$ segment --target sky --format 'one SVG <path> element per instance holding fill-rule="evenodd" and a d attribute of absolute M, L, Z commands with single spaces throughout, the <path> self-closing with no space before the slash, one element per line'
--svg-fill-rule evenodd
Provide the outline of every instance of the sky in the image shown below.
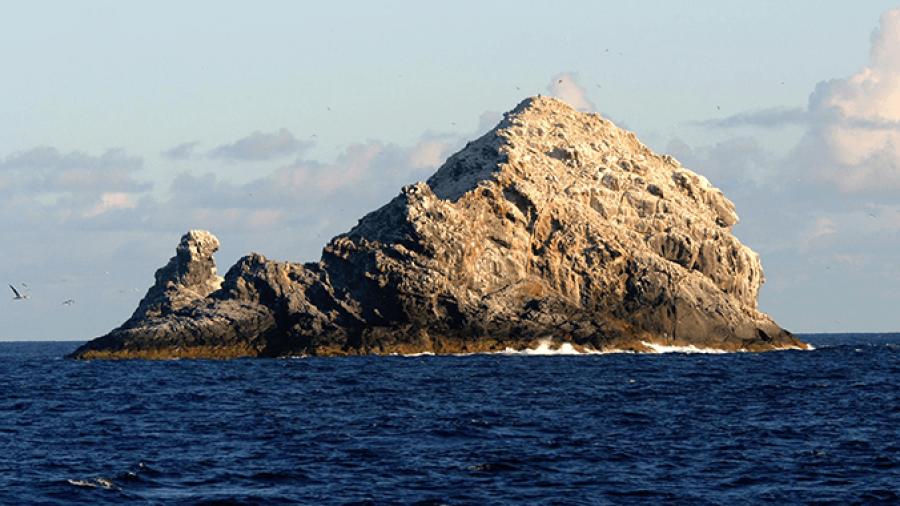
<path fill-rule="evenodd" d="M 0 340 L 83 340 L 104 334 L 128 317 L 187 229 L 209 229 L 223 242 L 216 259 L 221 273 L 251 250 L 279 260 L 315 261 L 324 243 L 397 194 L 402 185 L 425 179 L 451 154 L 495 125 L 503 113 L 529 95 L 554 94 L 580 109 L 600 112 L 658 152 L 674 155 L 684 166 L 704 175 L 734 201 L 741 218 L 735 235 L 761 255 L 766 279 L 759 307 L 792 332 L 900 332 L 900 147 L 900 9 L 900 2 L 751 1 L 517 2 L 413 2 L 54 1 L 0 2 L 0 236 L 4 237 L 0 281 L 31 295 L 25 302 L 0 297 Z"/>

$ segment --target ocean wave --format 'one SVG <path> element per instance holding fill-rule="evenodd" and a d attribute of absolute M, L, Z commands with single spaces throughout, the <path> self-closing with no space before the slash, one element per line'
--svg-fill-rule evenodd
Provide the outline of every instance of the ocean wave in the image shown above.
<path fill-rule="evenodd" d="M 638 351 L 614 348 L 604 349 L 597 349 L 589 346 L 577 345 L 567 342 L 555 341 L 551 339 L 538 340 L 536 347 L 519 349 L 508 347 L 499 351 L 489 351 L 456 353 L 447 355 L 462 357 L 484 355 L 550 356 L 594 355 L 656 353 L 711 354 L 741 353 L 749 351 L 745 349 L 740 349 L 735 351 L 713 348 L 704 348 L 693 345 L 682 346 L 666 345 L 645 341 L 640 342 L 651 351 Z M 411 358 L 437 356 L 432 350 L 413 353 L 390 353 L 389 356 Z M 815 350 L 816 348 L 808 344 L 806 348 L 789 346 L 779 350 Z M 308 359 L 310 355 L 293 355 L 280 358 L 285 359 Z"/>
<path fill-rule="evenodd" d="M 518 349 L 508 347 L 503 350 L 498 351 L 457 353 L 452 355 L 460 357 L 483 355 L 547 356 L 597 355 L 628 353 L 635 353 L 629 350 L 612 349 L 598 350 L 594 348 L 586 346 L 579 346 L 576 348 L 572 343 L 555 341 L 548 339 L 538 340 L 537 347 Z"/>
<path fill-rule="evenodd" d="M 696 354 L 720 354 L 729 353 L 729 351 L 715 348 L 701 348 L 694 345 L 680 346 L 659 344 L 646 341 L 641 341 L 641 344 L 651 349 L 655 353 L 673 353 Z M 748 350 L 741 349 L 737 352 L 745 352 Z"/>
<path fill-rule="evenodd" d="M 703 348 L 692 345 L 681 346 L 673 345 L 666 345 L 644 341 L 640 343 L 651 349 L 653 353 L 671 353 L 694 354 L 716 354 L 739 353 L 747 353 L 749 350 L 743 348 L 736 350 L 727 350 L 716 348 Z M 816 349 L 811 345 L 807 343 L 805 347 L 797 346 L 787 346 L 774 350 L 777 351 L 797 350 L 800 351 L 811 351 Z"/>
<path fill-rule="evenodd" d="M 525 496 L 533 503 L 578 502 L 589 496 L 621 502 L 734 504 L 756 494 L 773 502 L 898 503 L 896 417 L 900 415 L 900 403 L 885 402 L 895 398 L 900 336 L 887 343 L 856 337 L 799 337 L 814 342 L 819 351 L 712 355 L 663 354 L 588 356 L 495 355 L 460 357 L 308 359 L 308 363 L 269 360 L 197 361 L 177 367 L 158 362 L 110 364 L 43 360 L 62 353 L 63 344 L 40 344 L 39 352 L 8 352 L 16 346 L 0 343 L 0 384 L 8 386 L 0 432 L 5 457 L 0 457 L 0 504 L 218 504 L 300 504 L 337 498 L 349 503 L 513 503 Z M 634 461 L 665 473 L 674 469 L 690 486 L 673 488 L 647 479 L 646 473 L 620 472 Z M 597 350 L 632 347 L 650 352 L 637 340 L 592 343 Z M 497 350 L 542 348 L 538 339 L 500 343 Z M 716 341 L 671 341 L 648 335 L 644 341 L 718 348 Z M 581 343 L 558 336 L 539 336 L 559 349 L 566 340 L 578 351 Z M 672 420 L 690 421 L 691 429 L 672 437 Z M 123 411 L 123 407 L 145 404 L 147 413 L 136 415 Z M 55 416 L 62 405 L 71 416 Z M 762 493 L 751 483 L 765 483 Z M 834 428 L 859 427 L 848 433 Z M 461 488 L 464 483 L 490 485 Z"/>
<path fill-rule="evenodd" d="M 100 477 L 88 480 L 79 480 L 67 479 L 66 481 L 71 485 L 82 488 L 101 488 L 109 490 L 118 489 L 110 480 Z"/>
<path fill-rule="evenodd" d="M 604 354 L 602 351 L 587 347 L 582 347 L 580 351 L 570 343 L 566 342 L 560 343 L 556 343 L 550 340 L 540 340 L 536 348 L 528 348 L 517 350 L 512 348 L 508 348 L 496 353 L 507 355 L 539 355 L 543 356 L 550 355 L 585 355 Z"/>

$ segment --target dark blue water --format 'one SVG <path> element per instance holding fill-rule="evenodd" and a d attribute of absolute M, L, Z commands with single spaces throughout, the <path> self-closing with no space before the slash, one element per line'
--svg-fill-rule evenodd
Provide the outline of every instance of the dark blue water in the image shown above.
<path fill-rule="evenodd" d="M 76 343 L 0 343 L 0 503 L 123 503 L 190 504 L 223 501 L 254 504 L 303 503 L 371 503 L 474 504 L 497 503 L 613 504 L 854 503 L 900 503 L 900 335 L 864 336 L 809 336 L 817 351 L 714 355 L 495 356 L 296 359 L 279 360 L 78 362 L 59 359 Z"/>

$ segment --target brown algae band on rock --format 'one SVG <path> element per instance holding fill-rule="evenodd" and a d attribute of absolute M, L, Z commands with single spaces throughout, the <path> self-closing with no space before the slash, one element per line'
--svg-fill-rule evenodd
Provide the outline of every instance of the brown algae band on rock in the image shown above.
<path fill-rule="evenodd" d="M 598 115 L 579 112 L 557 99 L 532 96 L 518 105 L 493 129 L 449 158 L 428 181 L 410 185 L 384 206 L 364 216 L 354 228 L 328 242 L 318 262 L 303 264 L 270 260 L 256 253 L 243 257 L 220 279 L 213 258 L 219 241 L 209 232 L 191 231 L 183 237 L 173 258 L 156 273 L 156 282 L 124 325 L 82 346 L 70 356 L 77 358 L 221 358 L 251 356 L 453 353 L 487 352 L 532 348 L 546 341 L 580 350 L 652 351 L 664 346 L 731 351 L 807 348 L 757 308 L 758 291 L 764 279 L 758 255 L 736 239 L 730 230 L 738 220 L 733 204 L 703 177 L 683 167 L 671 156 L 654 154 L 633 135 Z"/>

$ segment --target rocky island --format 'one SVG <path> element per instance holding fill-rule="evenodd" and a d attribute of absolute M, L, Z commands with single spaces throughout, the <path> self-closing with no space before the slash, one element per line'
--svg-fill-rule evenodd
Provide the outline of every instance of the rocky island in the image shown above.
<path fill-rule="evenodd" d="M 630 133 L 597 114 L 578 112 L 557 99 L 532 96 L 518 105 L 493 129 L 449 158 L 429 180 L 404 187 L 396 198 L 362 218 L 354 228 L 328 242 L 318 263 L 273 261 L 255 253 L 244 257 L 219 278 L 213 257 L 219 241 L 209 232 L 191 231 L 183 237 L 174 257 L 155 274 L 156 281 L 131 317 L 117 329 L 78 348 L 71 358 L 267 357 L 293 355 L 468 353 L 533 348 L 540 343 L 565 344 L 581 351 L 652 351 L 655 346 L 689 346 L 727 351 L 759 351 L 807 347 L 757 309 L 757 294 L 764 279 L 759 257 L 730 233 L 738 218 L 732 203 L 703 177 L 683 167 L 672 156 L 655 154 Z"/>

